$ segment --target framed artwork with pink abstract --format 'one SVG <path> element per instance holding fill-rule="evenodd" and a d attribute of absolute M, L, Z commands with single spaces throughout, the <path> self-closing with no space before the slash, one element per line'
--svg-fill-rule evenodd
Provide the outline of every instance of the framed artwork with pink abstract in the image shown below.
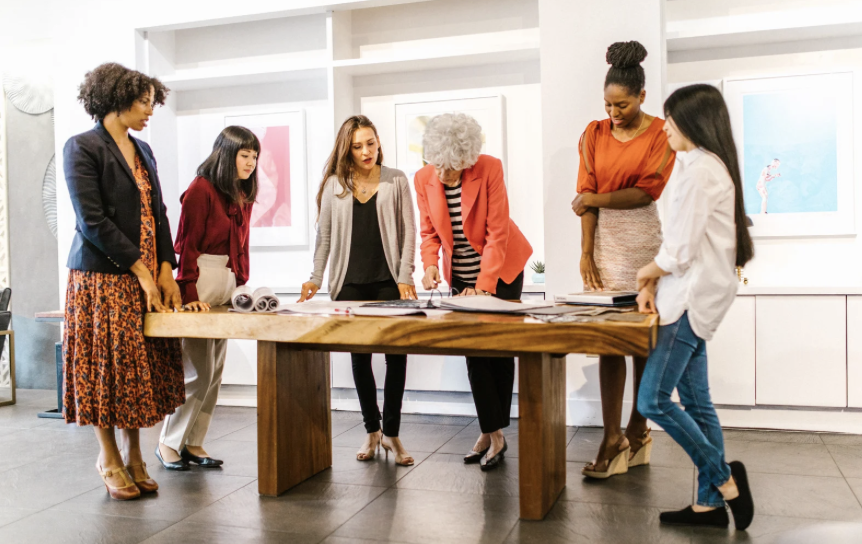
<path fill-rule="evenodd" d="M 292 247 L 308 245 L 308 219 L 305 132 L 305 121 L 303 111 L 286 112 L 225 117 L 225 126 L 237 125 L 245 127 L 255 133 L 262 145 L 257 164 L 258 194 L 252 211 L 250 241 L 251 246 Z"/>

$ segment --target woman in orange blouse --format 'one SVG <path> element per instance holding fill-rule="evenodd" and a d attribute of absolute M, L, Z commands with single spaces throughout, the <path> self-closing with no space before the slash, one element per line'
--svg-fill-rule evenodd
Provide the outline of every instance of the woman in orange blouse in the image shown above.
<path fill-rule="evenodd" d="M 661 227 L 655 202 L 660 197 L 674 164 L 675 157 L 662 130 L 664 121 L 640 110 L 645 97 L 645 74 L 640 64 L 648 53 L 638 41 L 612 44 L 607 51 L 607 62 L 612 65 L 605 80 L 604 99 L 609 119 L 590 123 L 580 140 L 580 163 L 577 186 L 578 194 L 571 206 L 581 219 L 582 235 L 581 275 L 587 290 L 636 291 L 636 276 L 638 269 L 652 261 L 661 245 Z M 596 460 L 583 468 L 582 474 L 596 478 L 604 478 L 627 471 L 630 467 L 649 463 L 652 442 L 646 420 L 636 409 L 638 387 L 646 362 L 646 358 L 634 357 L 634 403 L 625 434 L 621 431 L 622 404 L 626 378 L 626 363 L 622 356 L 600 356 L 599 368 L 604 435 Z"/>

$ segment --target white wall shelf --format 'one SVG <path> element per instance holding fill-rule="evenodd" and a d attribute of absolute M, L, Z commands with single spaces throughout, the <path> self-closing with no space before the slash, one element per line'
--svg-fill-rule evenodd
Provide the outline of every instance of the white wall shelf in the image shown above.
<path fill-rule="evenodd" d="M 435 52 L 417 53 L 412 56 L 392 59 L 382 58 L 369 58 L 338 60 L 333 62 L 333 68 L 339 72 L 353 76 L 363 76 L 405 72 L 410 72 L 497 64 L 535 60 L 539 60 L 539 50 L 538 44 L 513 47 L 503 46 L 497 49 L 477 52 L 473 51 L 466 51 L 459 54 L 439 54 Z"/>
<path fill-rule="evenodd" d="M 223 87 L 269 83 L 296 81 L 308 79 L 325 78 L 328 62 L 324 61 L 300 59 L 276 63 L 250 66 L 242 65 L 233 65 L 222 67 L 211 67 L 178 71 L 173 74 L 162 76 L 159 79 L 173 91 L 181 91 L 200 90 Z"/>

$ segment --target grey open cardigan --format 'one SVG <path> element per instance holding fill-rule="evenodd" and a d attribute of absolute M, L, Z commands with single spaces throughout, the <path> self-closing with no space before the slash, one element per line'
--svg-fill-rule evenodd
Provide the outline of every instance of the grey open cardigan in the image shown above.
<path fill-rule="evenodd" d="M 398 283 L 413 285 L 414 260 L 416 247 L 416 232 L 413 203 L 409 182 L 405 174 L 399 170 L 381 166 L 376 208 L 385 257 L 393 278 Z M 327 179 L 322 195 L 321 207 L 317 225 L 317 233 L 314 257 L 314 271 L 310 280 L 321 288 L 327 259 L 330 259 L 329 292 L 331 300 L 335 300 L 342 288 L 349 261 L 352 226 L 353 197 L 351 193 L 339 198 L 343 189 L 334 175 Z"/>

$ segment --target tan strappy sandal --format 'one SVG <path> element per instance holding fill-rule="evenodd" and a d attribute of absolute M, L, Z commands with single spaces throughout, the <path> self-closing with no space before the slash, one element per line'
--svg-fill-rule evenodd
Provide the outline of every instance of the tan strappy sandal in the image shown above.
<path fill-rule="evenodd" d="M 356 457 L 358 461 L 370 461 L 374 459 L 376 452 L 379 452 L 382 434 L 379 430 L 377 433 L 369 433 L 369 435 L 372 434 L 376 435 L 377 439 L 376 442 L 372 441 L 369 448 L 365 449 L 360 449 L 357 453 Z"/>
<path fill-rule="evenodd" d="M 626 436 L 621 437 L 616 446 L 618 453 L 612 459 L 603 461 L 600 465 L 595 462 L 587 464 L 582 470 L 583 475 L 591 478 L 600 479 L 605 479 L 617 474 L 622 474 L 628 472 L 628 461 L 631 448 L 628 446 L 622 449 L 622 444 L 626 441 Z M 597 470 L 600 468 L 604 468 L 604 470 Z"/>
<path fill-rule="evenodd" d="M 650 463 L 651 451 L 653 444 L 653 440 L 650 436 L 651 429 L 648 428 L 643 434 L 640 439 L 641 445 L 637 451 L 631 453 L 628 462 L 628 467 L 630 468 L 643 465 L 647 465 Z"/>
<path fill-rule="evenodd" d="M 136 486 L 138 487 L 141 493 L 154 493 L 159 489 L 159 485 L 152 479 L 148 473 L 146 463 L 142 461 L 141 463 L 126 466 L 127 471 L 132 477 Z"/>
<path fill-rule="evenodd" d="M 412 456 L 410 456 L 405 450 L 403 454 L 398 452 L 395 448 L 396 441 L 403 451 L 403 444 L 400 444 L 400 440 L 396 437 L 388 437 L 384 435 L 381 440 L 381 445 L 385 451 L 387 456 L 390 451 L 395 451 L 395 464 L 402 466 L 412 466 L 415 462 Z M 391 442 L 389 444 L 383 439 L 387 439 Z"/>
<path fill-rule="evenodd" d="M 112 499 L 121 501 L 136 499 L 140 497 L 141 493 L 140 489 L 134 483 L 125 467 L 117 469 L 103 470 L 97 462 L 96 468 L 102 478 L 108 492 Z M 122 487 L 116 487 L 109 484 L 107 479 L 115 475 L 120 476 L 126 485 Z"/>

